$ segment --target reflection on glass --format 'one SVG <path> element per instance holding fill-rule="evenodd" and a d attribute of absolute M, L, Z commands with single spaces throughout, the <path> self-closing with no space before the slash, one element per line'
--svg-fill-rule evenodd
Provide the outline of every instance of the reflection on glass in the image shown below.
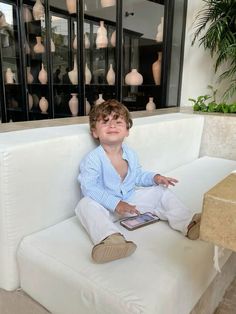
<path fill-rule="evenodd" d="M 115 48 L 116 46 L 116 1 L 114 0 L 105 1 L 97 0 L 86 0 L 85 3 L 84 43 L 85 53 L 85 84 L 86 82 L 85 90 L 86 104 L 96 104 L 100 102 L 104 99 L 115 98 L 115 84 L 116 62 Z M 89 82 L 91 72 L 91 81 Z"/>
<path fill-rule="evenodd" d="M 2 68 L 3 78 L 5 85 L 5 93 L 7 109 L 10 110 L 20 110 L 21 105 L 21 101 L 20 82 L 19 63 L 18 42 L 18 35 L 14 30 L 15 24 L 14 19 L 16 15 L 15 12 L 15 6 L 10 4 L 0 3 L 0 46 L 2 58 Z"/>
<path fill-rule="evenodd" d="M 75 32 L 70 41 L 69 37 L 69 20 L 59 15 L 53 14 L 51 20 L 51 26 L 52 40 L 55 46 L 55 51 L 52 55 L 53 82 L 54 86 L 53 90 L 54 94 L 53 101 L 54 99 L 54 106 L 55 114 L 69 114 L 69 101 L 71 97 L 69 88 L 63 88 L 67 85 L 71 85 L 71 81 L 69 75 L 71 68 L 70 51 L 70 47 L 75 51 L 77 48 L 73 42 L 77 43 L 76 39 L 74 42 L 75 36 Z M 77 74 L 77 68 L 76 71 Z"/>
<path fill-rule="evenodd" d="M 130 110 L 144 110 L 151 96 L 156 104 L 160 106 L 161 91 L 160 86 L 161 68 L 161 66 L 156 67 L 156 63 L 159 58 L 158 64 L 161 64 L 161 53 L 163 48 L 162 44 L 163 40 L 163 26 L 164 6 L 156 2 L 144 0 L 138 1 L 126 0 L 128 1 L 123 2 L 123 18 L 124 60 L 123 71 L 124 75 L 123 80 L 123 101 Z"/>

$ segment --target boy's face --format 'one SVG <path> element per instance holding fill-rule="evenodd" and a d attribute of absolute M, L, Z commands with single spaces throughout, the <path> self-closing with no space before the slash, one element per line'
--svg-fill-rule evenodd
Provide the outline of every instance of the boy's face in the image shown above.
<path fill-rule="evenodd" d="M 120 144 L 123 142 L 124 138 L 128 136 L 129 134 L 129 130 L 127 129 L 127 125 L 123 117 L 121 116 L 117 118 L 114 117 L 114 113 L 109 114 L 106 118 L 100 118 L 96 121 L 96 125 L 92 132 L 93 137 L 99 139 L 100 143 L 103 144 Z"/>

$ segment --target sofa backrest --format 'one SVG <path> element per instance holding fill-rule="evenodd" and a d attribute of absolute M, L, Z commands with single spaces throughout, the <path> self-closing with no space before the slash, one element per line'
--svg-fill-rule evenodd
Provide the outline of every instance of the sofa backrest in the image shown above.
<path fill-rule="evenodd" d="M 16 258 L 17 247 L 24 236 L 48 227 L 74 215 L 74 209 L 80 197 L 80 191 L 77 181 L 80 159 L 96 145 L 89 133 L 88 124 L 65 126 L 35 129 L 5 133 L 0 133 L 0 287 L 7 290 L 13 290 L 19 286 L 19 279 Z M 134 126 L 130 131 L 130 135 L 127 139 L 128 144 L 137 150 L 141 163 L 146 169 L 155 170 L 159 173 L 164 173 L 197 158 L 199 153 L 203 123 L 203 116 L 183 114 L 169 114 L 165 115 L 134 119 Z"/>

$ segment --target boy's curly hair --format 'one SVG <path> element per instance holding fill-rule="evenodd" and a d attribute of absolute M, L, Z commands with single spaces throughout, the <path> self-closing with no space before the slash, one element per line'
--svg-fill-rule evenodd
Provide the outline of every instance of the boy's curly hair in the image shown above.
<path fill-rule="evenodd" d="M 128 129 L 132 128 L 133 122 L 131 118 L 130 113 L 127 108 L 127 107 L 118 101 L 114 99 L 110 99 L 98 105 L 94 105 L 91 110 L 89 116 L 90 129 L 91 133 L 95 128 L 97 120 L 104 119 L 107 117 L 112 113 L 114 113 L 114 119 L 119 119 L 117 118 L 122 117 L 125 121 Z"/>

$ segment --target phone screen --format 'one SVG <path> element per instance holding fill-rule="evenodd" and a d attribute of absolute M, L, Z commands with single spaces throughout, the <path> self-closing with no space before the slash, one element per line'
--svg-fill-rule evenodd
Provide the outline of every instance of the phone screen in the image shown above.
<path fill-rule="evenodd" d="M 132 230 L 140 227 L 160 220 L 158 216 L 154 215 L 151 213 L 145 213 L 137 216 L 126 218 L 126 219 L 121 221 L 120 223 L 125 227 L 130 230 Z"/>

